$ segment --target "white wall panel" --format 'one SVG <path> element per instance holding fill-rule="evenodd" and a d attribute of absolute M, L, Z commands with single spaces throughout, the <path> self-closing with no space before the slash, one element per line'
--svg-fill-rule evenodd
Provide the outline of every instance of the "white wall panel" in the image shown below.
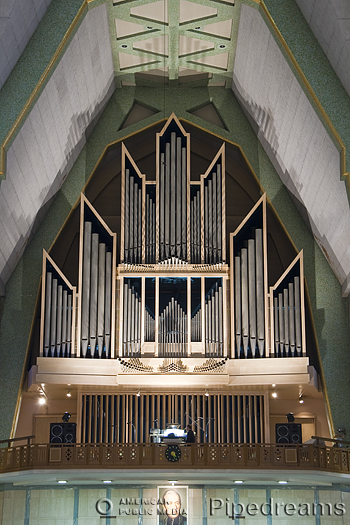
<path fill-rule="evenodd" d="M 0 88 L 3 85 L 34 32 L 36 28 L 51 2 L 51 0 L 0 0 Z"/>
<path fill-rule="evenodd" d="M 334 272 L 342 284 L 344 293 L 349 293 L 350 259 L 349 248 L 350 214 L 349 203 L 344 182 L 340 180 L 340 154 L 312 106 L 257 9 L 242 5 L 234 69 L 232 89 L 249 115 L 255 123 L 258 136 L 285 185 L 307 211 L 313 232 L 321 247 L 328 256 Z"/>
<path fill-rule="evenodd" d="M 349 0 L 295 0 L 323 50 L 350 97 L 350 4 Z"/>
<path fill-rule="evenodd" d="M 2 257 L 0 257 L 0 277 L 2 284 L 6 282 L 22 254 L 38 212 L 49 200 L 59 188 L 86 141 L 85 130 L 104 105 L 114 89 L 114 76 L 107 17 L 106 5 L 101 5 L 88 12 L 68 48 L 34 106 L 28 115 L 7 154 L 7 164 L 6 179 L 2 181 L 0 195 L 0 241 Z"/>

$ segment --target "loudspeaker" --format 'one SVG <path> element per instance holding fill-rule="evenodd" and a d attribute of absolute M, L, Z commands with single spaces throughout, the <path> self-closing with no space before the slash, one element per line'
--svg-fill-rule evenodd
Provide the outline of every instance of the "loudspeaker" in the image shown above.
<path fill-rule="evenodd" d="M 50 443 L 76 443 L 76 423 L 50 423 Z"/>
<path fill-rule="evenodd" d="M 293 423 L 284 423 L 275 425 L 276 443 L 279 444 L 290 443 L 295 444 L 302 443 L 302 437 L 301 424 Z"/>

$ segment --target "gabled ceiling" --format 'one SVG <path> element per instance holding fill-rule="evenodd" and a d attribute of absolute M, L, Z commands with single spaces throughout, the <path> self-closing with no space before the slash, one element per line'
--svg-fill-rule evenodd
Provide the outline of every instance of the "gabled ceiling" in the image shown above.
<path fill-rule="evenodd" d="M 135 73 L 142 77 L 169 83 L 186 82 L 197 78 L 205 73 L 210 85 L 224 85 L 231 82 L 233 67 L 234 53 L 238 27 L 240 4 L 240 0 L 157 0 L 150 0 L 146 2 L 131 0 L 114 0 L 108 7 L 109 26 L 114 68 L 118 86 L 135 83 Z"/>
<path fill-rule="evenodd" d="M 350 250 L 349 245 L 350 215 L 347 191 L 348 179 L 345 148 L 350 152 L 350 104 L 348 95 L 340 94 L 340 82 L 328 64 L 328 77 L 322 70 L 318 45 L 314 39 L 313 47 L 305 46 L 305 34 L 312 35 L 297 6 L 301 9 L 348 93 L 350 92 L 349 71 L 350 3 L 346 0 L 314 0 L 310 8 L 311 0 L 266 0 L 266 6 L 259 0 L 176 0 L 57 0 L 2 0 L 0 7 L 0 86 L 4 83 L 20 56 L 22 82 L 6 83 L 0 94 L 6 121 L 2 126 L 3 147 L 1 153 L 1 166 L 5 166 L 1 188 L 0 291 L 4 294 L 4 286 L 22 255 L 27 242 L 85 143 L 85 133 L 92 125 L 115 88 L 137 85 L 154 86 L 156 82 L 168 83 L 170 87 L 181 84 L 231 87 L 251 122 L 267 154 L 296 203 L 343 287 L 344 296 L 350 292 Z M 59 16 L 67 18 L 74 19 L 59 51 L 46 66 L 48 73 L 41 78 L 32 74 L 40 53 L 30 52 L 30 43 L 36 39 L 39 45 L 58 24 Z M 205 106 L 187 108 L 196 118 L 206 119 L 224 130 L 224 120 L 209 99 Z M 297 43 L 291 53 L 278 33 L 280 27 L 287 33 L 290 27 Z M 320 104 L 305 80 L 304 70 L 313 81 L 313 89 L 319 88 L 324 97 Z M 31 81 L 37 83 L 32 99 L 26 102 L 23 95 Z M 23 183 L 28 178 L 28 165 L 33 178 L 29 193 Z M 135 120 L 135 111 L 131 118 L 124 120 L 123 129 Z M 143 116 L 157 113 L 151 109 L 138 112 Z M 298 44 L 301 51 L 296 62 L 293 52 L 298 51 Z M 234 129 L 226 130 L 234 141 Z M 312 70 L 312 62 L 318 65 Z"/>

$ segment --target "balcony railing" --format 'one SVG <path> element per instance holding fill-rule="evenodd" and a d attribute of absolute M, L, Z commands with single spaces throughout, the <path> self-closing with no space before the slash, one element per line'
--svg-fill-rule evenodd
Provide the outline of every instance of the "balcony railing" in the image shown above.
<path fill-rule="evenodd" d="M 178 445 L 181 453 L 178 460 L 169 462 L 166 456 L 167 445 L 163 444 L 147 443 L 143 444 L 31 444 L 9 447 L 0 449 L 0 473 L 38 469 L 92 469 L 96 468 L 111 469 L 132 469 L 136 468 L 151 469 L 190 468 L 201 469 L 274 469 L 317 470 L 340 473 L 350 473 L 350 449 L 342 448 L 334 448 L 308 444 L 292 445 L 262 444 L 186 444 Z"/>

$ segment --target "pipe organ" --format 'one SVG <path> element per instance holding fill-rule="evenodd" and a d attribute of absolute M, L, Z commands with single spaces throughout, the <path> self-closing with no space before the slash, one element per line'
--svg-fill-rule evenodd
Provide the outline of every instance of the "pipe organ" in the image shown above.
<path fill-rule="evenodd" d="M 78 294 L 53 262 L 44 263 L 43 280 L 41 340 L 40 355 L 47 357 L 109 358 L 114 357 L 139 358 L 150 356 L 173 360 L 189 357 L 251 359 L 269 357 L 296 357 L 305 355 L 305 325 L 302 254 L 274 286 L 268 289 L 266 195 L 262 196 L 229 239 L 230 254 L 229 267 L 226 261 L 225 153 L 223 144 L 200 179 L 191 181 L 189 135 L 173 115 L 156 136 L 156 173 L 154 179 L 142 174 L 126 147 L 122 144 L 120 260 L 117 266 L 116 237 L 83 194 L 81 204 Z"/>
<path fill-rule="evenodd" d="M 301 251 L 274 285 L 268 282 L 267 210 L 266 195 L 262 196 L 228 238 L 229 260 L 226 259 L 225 144 L 220 148 L 204 174 L 191 181 L 189 135 L 173 115 L 156 136 L 156 172 L 154 177 L 141 173 L 126 147 L 122 144 L 120 197 L 121 211 L 119 252 L 117 256 L 116 237 L 86 197 L 81 194 L 78 275 L 77 288 L 71 284 L 48 254 L 44 250 L 41 305 L 40 358 L 110 359 L 108 381 L 117 388 L 113 393 L 87 393 L 87 385 L 96 383 L 96 376 L 90 372 L 95 368 L 105 374 L 104 362 L 84 363 L 85 377 L 93 377 L 92 383 L 87 383 L 79 399 L 78 419 L 80 439 L 84 443 L 112 442 L 116 443 L 147 442 L 150 428 L 165 429 L 167 424 L 180 424 L 183 429 L 187 423 L 196 422 L 199 442 L 264 442 L 268 433 L 267 396 L 256 388 L 258 383 L 236 381 L 240 366 L 230 360 L 265 359 L 265 371 L 268 358 L 301 358 L 306 356 L 303 256 Z M 173 393 L 172 384 L 199 388 L 217 385 L 208 396 L 201 393 Z M 128 390 L 132 386 L 147 385 L 147 392 L 136 395 Z M 154 374 L 174 375 L 163 381 Z M 154 393 L 152 384 L 161 385 L 160 392 Z M 71 364 L 80 375 L 81 365 Z M 246 389 L 254 383 L 253 394 Z M 241 383 L 242 392 L 235 390 Z"/>

